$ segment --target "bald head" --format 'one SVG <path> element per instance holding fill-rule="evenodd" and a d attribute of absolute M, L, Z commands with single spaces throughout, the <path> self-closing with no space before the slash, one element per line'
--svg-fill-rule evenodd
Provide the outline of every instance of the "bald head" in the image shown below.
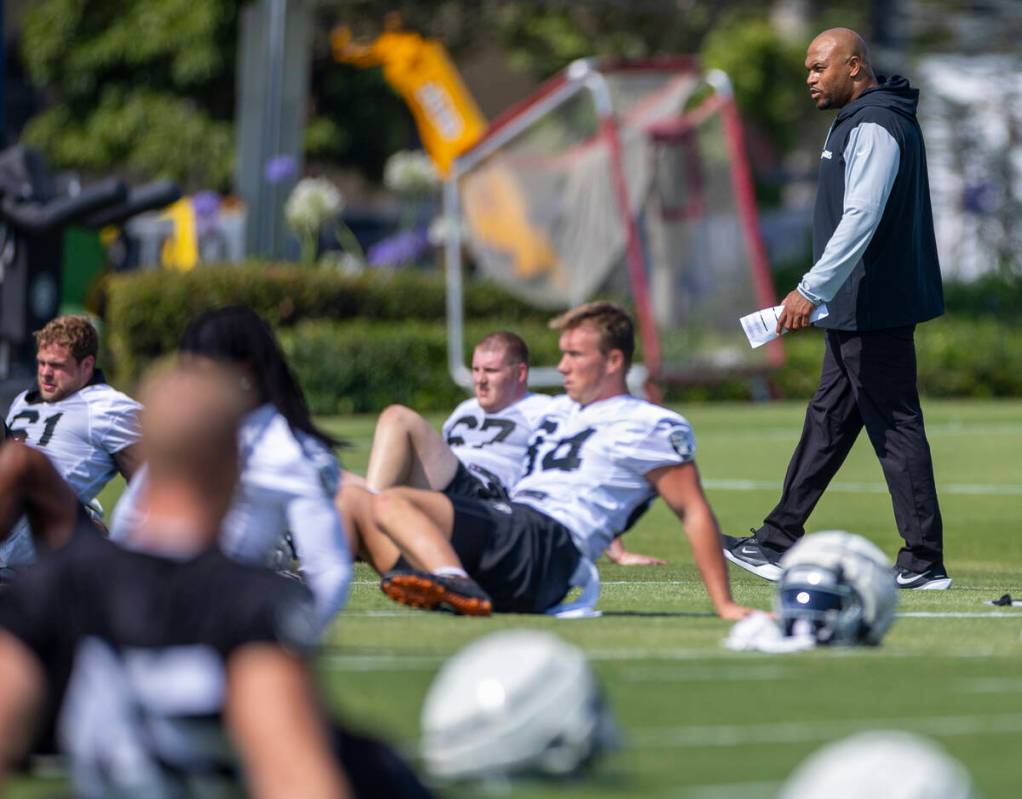
<path fill-rule="evenodd" d="M 153 486 L 170 483 L 186 489 L 200 501 L 207 504 L 206 512 L 224 513 L 229 505 L 238 476 L 237 438 L 239 425 L 246 408 L 245 398 L 235 374 L 218 366 L 179 363 L 154 374 L 146 381 L 142 394 L 144 409 L 142 416 L 142 451 L 149 468 L 149 478 Z"/>
<path fill-rule="evenodd" d="M 832 28 L 821 33 L 809 44 L 806 57 L 807 81 L 811 98 L 820 110 L 841 108 L 854 100 L 867 89 L 878 85 L 869 60 L 868 46 L 859 34 L 847 28 Z"/>

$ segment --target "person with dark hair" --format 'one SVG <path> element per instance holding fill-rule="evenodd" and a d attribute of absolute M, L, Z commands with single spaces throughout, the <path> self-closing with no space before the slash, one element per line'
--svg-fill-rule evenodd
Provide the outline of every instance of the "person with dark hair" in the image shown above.
<path fill-rule="evenodd" d="M 28 569 L 0 598 L 0 781 L 28 747 L 49 701 L 59 709 L 60 743 L 68 758 L 75 796 L 219 796 L 357 798 L 429 799 L 429 793 L 411 770 L 388 746 L 331 724 L 316 693 L 308 658 L 315 639 L 307 610 L 308 592 L 297 582 L 226 557 L 216 544 L 242 468 L 238 430 L 252 403 L 238 373 L 191 358 L 146 380 L 142 443 L 147 475 L 140 506 L 145 519 L 122 548 L 97 535 L 76 535 L 68 545 Z"/>
<path fill-rule="evenodd" d="M 751 536 L 724 538 L 725 555 L 733 564 L 774 582 L 781 575 L 780 559 L 805 533 L 805 524 L 864 428 L 885 475 L 898 531 L 904 542 L 896 558 L 895 581 L 903 589 L 945 590 L 952 585 L 944 563 L 942 523 L 931 456 L 918 393 L 914 334 L 916 325 L 944 313 L 942 283 L 931 210 L 924 140 L 916 115 L 919 92 L 899 75 L 886 79 L 874 73 L 865 41 L 851 29 L 835 28 L 820 33 L 808 47 L 805 63 L 810 98 L 819 110 L 837 110 L 822 152 L 813 228 L 814 264 L 784 300 L 777 331 L 805 329 L 814 308 L 826 301 L 830 315 L 815 324 L 825 330 L 825 350 L 819 384 L 807 407 L 801 437 L 788 465 L 779 501 Z"/>
<path fill-rule="evenodd" d="M 678 414 L 627 394 L 626 376 L 634 348 L 632 319 L 619 307 L 602 301 L 581 306 L 552 321 L 551 326 L 560 331 L 561 371 L 566 394 L 554 398 L 531 436 L 522 475 L 511 490 L 509 501 L 489 501 L 409 488 L 393 488 L 372 496 L 372 511 L 381 533 L 371 544 L 375 568 L 382 573 L 381 590 L 396 602 L 425 609 L 449 608 L 464 615 L 488 615 L 493 612 L 590 614 L 599 593 L 599 576 L 593 563 L 659 494 L 682 522 L 714 611 L 723 618 L 739 619 L 751 611 L 732 601 L 716 520 L 703 492 L 695 462 L 695 443 L 690 425 Z M 583 589 L 579 599 L 564 607 L 563 600 L 573 586 Z"/>
<path fill-rule="evenodd" d="M 138 467 L 139 403 L 107 384 L 104 374 L 96 365 L 99 337 L 95 327 L 86 316 L 67 315 L 55 318 L 34 334 L 37 344 L 37 379 L 35 387 L 18 395 L 11 405 L 6 419 L 7 435 L 21 441 L 45 454 L 82 503 L 88 505 L 118 472 L 129 480 Z M 0 567 L 15 568 L 35 561 L 35 554 L 27 521 L 21 521 L 0 546 Z"/>
<path fill-rule="evenodd" d="M 338 441 L 313 424 L 304 396 L 268 324 L 251 309 L 243 306 L 230 306 L 205 312 L 192 321 L 184 333 L 180 349 L 183 356 L 191 360 L 227 364 L 239 372 L 240 387 L 250 406 L 240 429 L 242 472 L 234 504 L 224 521 L 221 544 L 226 553 L 247 562 L 278 566 L 278 550 L 287 533 L 293 540 L 302 575 L 316 599 L 317 627 L 322 631 L 346 601 L 352 575 L 350 548 L 333 500 L 339 486 L 340 468 L 331 449 Z M 122 541 L 146 521 L 136 510 L 145 485 L 144 472 L 131 483 L 115 509 L 111 537 Z"/>

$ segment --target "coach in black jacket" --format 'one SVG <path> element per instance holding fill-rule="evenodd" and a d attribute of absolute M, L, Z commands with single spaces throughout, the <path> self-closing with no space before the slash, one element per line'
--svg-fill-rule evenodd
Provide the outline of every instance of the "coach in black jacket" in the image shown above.
<path fill-rule="evenodd" d="M 878 79 L 871 68 L 865 43 L 854 31 L 841 28 L 822 32 L 808 47 L 806 63 L 810 95 L 819 110 L 839 109 L 822 152 L 814 219 L 814 265 L 785 299 L 777 330 L 806 328 L 813 308 L 826 301 L 830 315 L 816 324 L 826 329 L 826 348 L 819 386 L 808 406 L 802 436 L 789 464 L 780 501 L 751 538 L 724 537 L 725 555 L 736 564 L 770 580 L 780 577 L 779 557 L 804 534 L 806 521 L 864 426 L 881 463 L 892 498 L 898 530 L 905 542 L 897 557 L 896 578 L 899 587 L 941 589 L 951 587 L 943 562 L 942 524 L 916 383 L 914 325 L 943 314 L 942 284 L 933 228 L 923 137 L 916 118 L 917 93 L 904 78 Z"/>

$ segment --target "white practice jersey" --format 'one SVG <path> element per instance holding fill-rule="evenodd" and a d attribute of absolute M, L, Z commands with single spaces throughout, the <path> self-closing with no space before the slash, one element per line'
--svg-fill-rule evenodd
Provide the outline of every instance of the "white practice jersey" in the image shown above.
<path fill-rule="evenodd" d="M 91 501 L 118 472 L 113 455 L 138 441 L 140 436 L 139 415 L 142 405 L 101 381 L 86 386 L 58 402 L 44 402 L 35 390 L 22 393 L 13 401 L 6 421 L 13 437 L 22 440 L 46 455 L 83 503 Z"/>
<path fill-rule="evenodd" d="M 221 537 L 221 548 L 226 554 L 245 562 L 266 564 L 286 532 L 290 532 L 300 561 L 304 578 L 315 596 L 318 621 L 323 628 L 345 603 L 353 571 L 351 554 L 334 501 L 340 478 L 340 468 L 332 452 L 314 437 L 293 429 L 273 405 L 266 404 L 246 416 L 238 433 L 242 470 L 235 500 L 224 522 Z M 146 522 L 137 508 L 146 477 L 143 467 L 132 481 L 119 502 L 112 518 L 111 538 L 125 542 L 133 529 Z"/>
<path fill-rule="evenodd" d="M 551 396 L 540 394 L 528 394 L 519 401 L 495 413 L 487 413 L 480 407 L 477 399 L 472 398 L 460 403 L 444 424 L 442 430 L 443 437 L 455 455 L 477 479 L 486 482 L 491 474 L 508 492 L 520 475 L 530 436 L 552 400 Z"/>
<path fill-rule="evenodd" d="M 695 443 L 691 425 L 677 413 L 629 395 L 621 395 L 582 406 L 563 394 L 552 401 L 531 438 L 523 474 L 510 494 L 513 501 L 525 503 L 566 526 L 579 550 L 594 562 L 657 494 L 644 475 L 658 468 L 694 461 Z"/>

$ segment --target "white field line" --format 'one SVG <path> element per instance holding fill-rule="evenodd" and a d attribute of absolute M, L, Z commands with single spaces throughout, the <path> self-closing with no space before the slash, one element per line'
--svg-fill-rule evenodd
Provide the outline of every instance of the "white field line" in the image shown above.
<path fill-rule="evenodd" d="M 926 423 L 926 436 L 932 438 L 967 435 L 972 436 L 984 434 L 1002 436 L 1022 435 L 1022 424 L 1011 422 L 977 423 L 958 424 L 960 423 Z M 704 436 L 723 439 L 731 439 L 735 438 L 746 439 L 750 437 L 797 441 L 801 431 L 801 425 L 797 422 L 790 426 L 768 427 L 760 428 L 751 433 L 745 431 L 705 428 Z M 696 428 L 698 433 L 699 424 Z"/>
<path fill-rule="evenodd" d="M 1022 693 L 1022 678 L 977 678 L 960 680 L 957 685 L 959 691 L 966 693 Z"/>
<path fill-rule="evenodd" d="M 938 485 L 938 494 L 985 496 L 1022 496 L 1022 484 L 990 484 L 948 483 Z M 781 483 L 774 481 L 733 479 L 711 479 L 702 480 L 704 487 L 715 490 L 732 491 L 780 491 Z M 888 494 L 889 490 L 886 484 L 861 482 L 833 482 L 828 488 L 828 492 L 851 493 L 865 493 Z"/>
<path fill-rule="evenodd" d="M 682 797 L 686 799 L 763 799 L 775 796 L 778 789 L 783 783 L 776 781 L 760 781 L 758 782 L 744 782 L 689 786 L 682 789 L 680 794 L 673 791 L 657 794 L 661 796 Z"/>
<path fill-rule="evenodd" d="M 780 666 L 738 666 L 715 668 L 664 666 L 659 667 L 642 665 L 632 668 L 625 668 L 620 671 L 619 678 L 626 682 L 676 682 L 680 683 L 717 682 L 750 682 L 773 681 L 785 679 L 802 679 L 805 675 Z"/>
<path fill-rule="evenodd" d="M 731 725 L 680 726 L 655 728 L 647 727 L 629 732 L 626 746 L 642 748 L 692 748 L 779 745 L 789 743 L 809 743 L 838 738 L 859 731 L 874 729 L 893 729 L 913 731 L 937 737 L 952 737 L 962 735 L 985 735 L 1022 732 L 1022 714 L 985 714 L 981 715 L 925 716 L 894 718 L 829 720 Z"/>
<path fill-rule="evenodd" d="M 738 665 L 732 664 L 777 656 L 745 652 L 729 652 L 720 647 L 609 650 L 593 650 L 586 653 L 589 661 L 609 663 L 634 663 L 634 667 L 621 669 L 622 678 L 640 681 L 658 679 L 653 672 L 662 673 L 664 680 L 669 679 L 672 672 L 677 674 L 677 681 L 702 682 L 707 670 L 705 665 L 708 660 L 722 664 L 713 670 L 714 678 L 730 681 L 784 679 L 784 668 L 781 664 L 767 666 L 757 663 Z M 342 646 L 317 657 L 317 665 L 326 669 L 344 672 L 415 672 L 437 668 L 448 659 L 448 655 L 422 655 L 390 650 L 361 653 L 345 653 Z M 997 658 L 1015 658 L 1014 654 L 986 649 L 971 648 L 963 651 L 940 651 L 939 658 L 965 660 Z M 828 651 L 828 657 L 841 658 L 873 655 L 872 649 L 850 647 Z M 894 649 L 884 652 L 886 658 L 920 658 L 928 655 L 915 651 Z M 698 663 L 698 667 L 672 666 L 656 666 L 657 663 Z"/>
<path fill-rule="evenodd" d="M 1022 612 L 997 610 L 989 611 L 957 611 L 953 610 L 941 611 L 918 610 L 905 613 L 895 613 L 896 618 L 909 619 L 1013 619 L 1022 620 Z"/>
<path fill-rule="evenodd" d="M 972 615 L 962 616 L 952 612 L 925 612 L 899 613 L 898 616 L 923 618 L 930 617 L 936 618 L 1005 617 L 1013 617 L 1022 618 L 1022 606 L 1016 611 L 1000 611 L 978 612 Z M 699 580 L 606 580 L 601 582 L 602 587 L 635 586 L 677 586 L 689 584 L 699 584 Z M 351 616 L 401 616 L 410 614 L 414 611 L 393 609 L 395 610 L 367 610 L 361 611 L 349 610 L 344 613 Z M 970 592 L 981 593 L 1003 591 L 1004 586 L 982 587 L 970 587 L 956 587 L 952 590 L 956 593 Z M 379 587 L 379 580 L 353 580 L 351 586 Z"/>

